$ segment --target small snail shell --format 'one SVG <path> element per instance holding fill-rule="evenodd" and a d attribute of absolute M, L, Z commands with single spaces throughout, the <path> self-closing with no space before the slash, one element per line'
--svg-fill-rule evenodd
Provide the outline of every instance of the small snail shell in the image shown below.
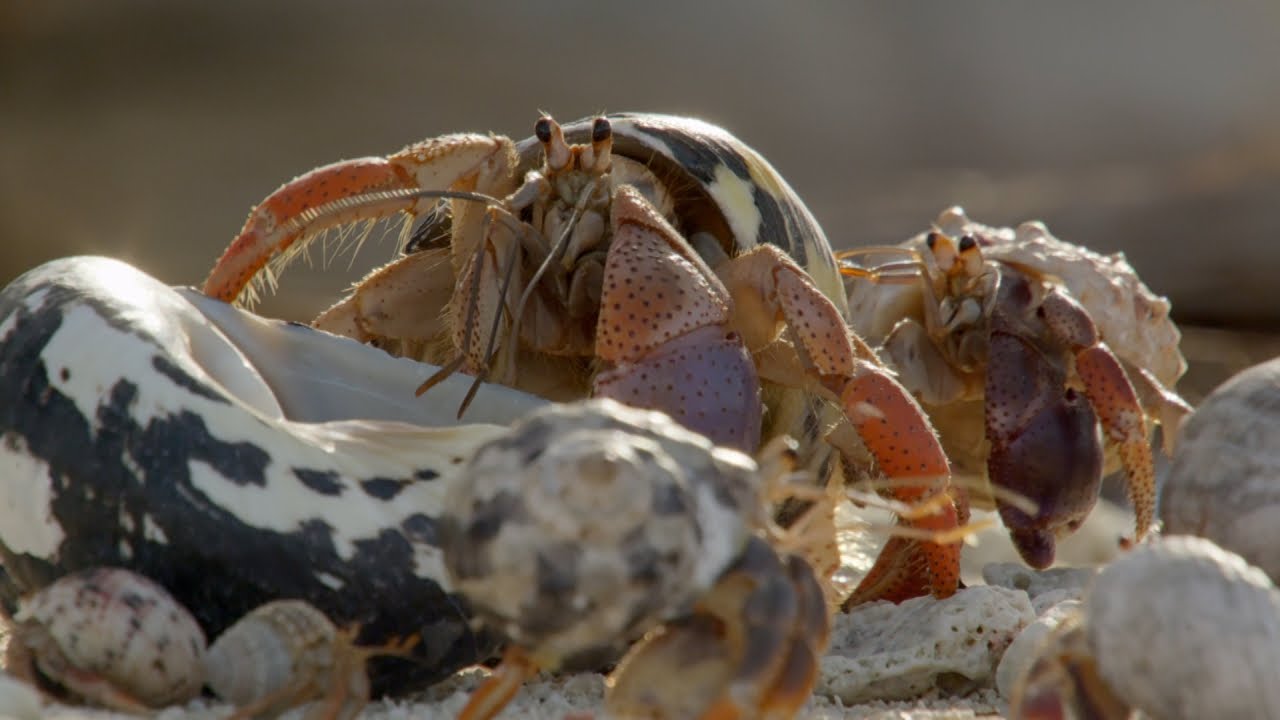
<path fill-rule="evenodd" d="M 125 569 L 104 567 L 84 570 L 64 577 L 23 600 L 15 617 L 15 641 L 26 645 L 37 667 L 48 677 L 91 702 L 136 712 L 138 703 L 155 708 L 184 702 L 198 695 L 203 683 L 203 661 L 206 650 L 206 636 L 191 614 L 158 584 Z M 88 675 L 106 682 L 80 684 Z"/>
<path fill-rule="evenodd" d="M 1256 718 L 1280 716 L 1280 683 L 1275 682 L 1275 669 L 1280 666 L 1280 593 L 1263 572 L 1201 537 L 1170 537 L 1135 548 L 1101 571 L 1085 602 L 1085 621 L 1089 642 L 1101 677 L 1128 703 L 1157 718 Z"/>
<path fill-rule="evenodd" d="M 1168 534 L 1189 534 L 1207 538 L 1265 571 L 1275 581 L 1280 581 L 1280 358 L 1243 370 L 1211 393 L 1184 425 L 1162 494 L 1160 515 Z"/>
<path fill-rule="evenodd" d="M 639 410 L 607 399 L 540 409 L 476 452 L 446 499 L 441 536 L 446 566 L 456 589 L 467 598 L 480 618 L 537 658 L 546 668 L 592 666 L 610 660 L 618 648 L 664 618 L 688 611 L 697 595 L 709 588 L 740 552 L 749 532 L 750 512 L 759 512 L 757 465 L 747 455 L 715 446 L 661 413 Z"/>
<path fill-rule="evenodd" d="M 309 682 L 322 683 L 317 688 L 326 687 L 336 662 L 334 655 L 342 639 L 339 631 L 326 615 L 306 602 L 295 600 L 278 600 L 259 606 L 227 629 L 210 647 L 207 657 L 207 685 L 221 698 L 238 706 L 255 703 L 295 683 Z"/>

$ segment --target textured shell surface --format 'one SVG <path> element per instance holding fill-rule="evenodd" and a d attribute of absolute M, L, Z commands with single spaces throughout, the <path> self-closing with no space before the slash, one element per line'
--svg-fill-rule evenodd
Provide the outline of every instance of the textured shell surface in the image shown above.
<path fill-rule="evenodd" d="M 1280 593 L 1262 571 L 1205 539 L 1185 536 L 1169 536 L 1131 550 L 1100 572 L 1086 600 L 1085 613 L 1089 642 L 1102 675 L 1122 699 L 1160 719 L 1276 717 L 1280 710 L 1280 684 L 1275 683 L 1275 668 L 1280 666 Z"/>
<path fill-rule="evenodd" d="M 733 245 L 725 248 L 731 256 L 765 242 L 779 246 L 807 271 L 819 289 L 843 311 L 846 305 L 842 284 L 828 239 L 815 218 L 780 173 L 763 156 L 723 128 L 694 118 L 650 113 L 609 113 L 613 137 L 613 153 L 643 162 L 676 192 L 695 184 L 717 205 L 729 227 L 718 227 L 701 213 L 682 213 L 679 191 L 676 211 L 682 222 L 677 228 L 688 237 L 701 229 Z M 542 162 L 541 146 L 534 137 L 517 144 L 522 171 L 537 167 Z M 589 142 L 593 118 L 586 118 L 562 126 L 568 142 Z"/>
<path fill-rule="evenodd" d="M 14 617 L 19 642 L 46 633 L 73 668 L 102 676 L 117 688 L 153 707 L 188 701 L 198 693 L 204 681 L 205 635 L 192 616 L 161 586 L 133 572 L 117 568 L 93 568 L 64 577 L 25 599 Z"/>
<path fill-rule="evenodd" d="M 1132 365 L 1149 370 L 1165 387 L 1172 387 L 1186 370 L 1186 362 L 1178 346 L 1182 335 L 1170 317 L 1171 306 L 1166 297 L 1156 295 L 1144 284 L 1122 253 L 1105 255 L 1054 237 L 1042 222 L 1026 222 L 1014 229 L 987 226 L 970 220 L 961 208 L 955 207 L 943 211 L 933 225 L 952 238 L 972 233 L 978 240 L 985 258 L 1025 266 L 1037 272 L 1057 278 L 1088 311 L 1104 339 L 1116 354 Z M 849 299 L 851 324 L 871 342 L 880 342 L 919 298 L 915 286 L 855 283 Z M 926 233 L 921 233 L 902 244 L 918 250 L 925 248 Z"/>
<path fill-rule="evenodd" d="M 1280 358 L 1243 370 L 1211 393 L 1183 425 L 1161 498 L 1160 515 L 1167 532 L 1204 536 L 1267 572 L 1273 581 L 1280 579 Z"/>
<path fill-rule="evenodd" d="M 337 629 L 323 613 L 307 603 L 295 600 L 279 600 L 260 606 L 226 630 L 210 647 L 206 662 L 207 685 L 222 699 L 237 705 L 244 705 L 263 698 L 306 673 L 320 674 L 332 668 Z"/>
<path fill-rule="evenodd" d="M 25 274 L 0 292 L 0 437 L 0 556 L 7 572 L 0 579 L 0 597 L 13 598 L 39 590 L 67 573 L 98 565 L 125 566 L 164 585 L 215 636 L 258 605 L 279 597 L 305 599 L 339 622 L 361 621 L 361 641 L 373 644 L 421 632 L 420 663 L 374 664 L 374 691 L 427 684 L 492 652 L 493 640 L 476 635 L 441 581 L 445 576 L 435 521 L 447 483 L 474 446 L 506 431 L 500 424 L 455 425 L 456 408 L 471 382 L 460 375 L 441 384 L 439 403 L 421 402 L 411 392 L 433 369 L 305 326 L 264 319 L 192 292 L 173 288 L 125 263 L 101 257 L 72 257 L 50 262 Z M 486 384 L 471 408 L 477 420 L 496 422 L 547 402 L 516 391 Z"/>
<path fill-rule="evenodd" d="M 689 609 L 694 598 L 711 585 L 740 552 L 759 502 L 755 462 L 743 454 L 717 447 L 660 413 L 638 410 L 607 400 L 547 408 L 516 424 L 511 435 L 480 448 L 466 470 L 471 482 L 457 485 L 448 502 L 442 541 L 454 583 L 487 622 L 552 666 L 597 663 L 651 624 Z"/>

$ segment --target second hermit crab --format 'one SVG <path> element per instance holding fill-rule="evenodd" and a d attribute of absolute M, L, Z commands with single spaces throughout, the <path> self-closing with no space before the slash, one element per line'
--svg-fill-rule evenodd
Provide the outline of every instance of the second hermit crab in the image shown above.
<path fill-rule="evenodd" d="M 447 202 L 447 243 L 426 243 L 362 280 L 350 295 L 315 320 L 315 326 L 443 366 L 438 378 L 458 369 L 554 399 L 598 397 L 663 411 L 718 443 L 752 452 L 770 438 L 786 434 L 801 440 L 801 464 L 824 479 L 840 469 L 822 439 L 832 425 L 852 425 L 901 501 L 916 502 L 947 492 L 950 467 L 935 433 L 918 404 L 845 324 L 845 298 L 826 237 L 788 185 L 764 159 L 729 133 L 700 121 L 658 115 L 620 114 L 560 126 L 548 116 L 537 120 L 534 137 L 519 143 L 494 135 L 447 135 L 408 146 L 393 156 L 346 161 L 314 170 L 282 186 L 257 207 L 205 282 L 204 292 L 227 301 L 237 299 L 272 258 L 288 258 L 325 229 L 402 213 L 440 216 L 442 198 Z M 863 584 L 858 597 L 900 598 L 926 593 L 949 595 L 958 585 L 958 544 L 908 541 L 891 543 Z M 903 521 L 929 534 L 955 529 L 964 515 L 949 501 Z"/>
<path fill-rule="evenodd" d="M 1155 488 L 1150 422 L 1161 423 L 1167 448 L 1189 407 L 1172 389 L 1187 367 L 1178 346 L 1180 333 L 1169 317 L 1170 303 L 1150 291 L 1121 254 L 1106 256 L 1056 239 L 1039 223 L 1026 223 L 1014 230 L 990 228 L 970 221 L 958 207 L 941 213 L 932 230 L 898 246 L 855 249 L 842 254 L 842 272 L 849 276 L 850 320 L 856 330 L 876 345 L 930 414 L 959 473 L 981 476 L 1036 503 L 1034 513 L 996 498 L 995 502 L 1019 552 L 1030 565 L 1044 568 L 1054 561 L 1056 539 L 1076 530 L 1095 504 L 1104 470 L 1122 469 L 1136 515 L 1135 540 L 1141 540 L 1154 522 Z"/>

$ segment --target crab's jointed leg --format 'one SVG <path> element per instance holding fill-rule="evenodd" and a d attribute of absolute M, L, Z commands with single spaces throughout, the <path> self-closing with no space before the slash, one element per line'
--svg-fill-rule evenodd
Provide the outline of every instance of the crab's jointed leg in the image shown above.
<path fill-rule="evenodd" d="M 718 442 L 753 451 L 759 442 L 760 404 L 756 365 L 750 353 L 772 346 L 786 329 L 799 360 L 785 368 L 763 369 L 775 383 L 815 390 L 841 407 L 886 476 L 897 481 L 894 489 L 897 499 L 913 505 L 947 489 L 950 467 L 935 432 L 917 402 L 854 338 L 834 304 L 813 285 L 807 274 L 777 247 L 765 244 L 726 262 L 712 272 L 690 246 L 636 191 L 623 185 L 613 199 L 614 242 L 606 267 L 597 337 L 597 355 L 612 365 L 597 376 L 594 393 L 639 406 L 660 409 Z M 959 545 L 954 543 L 891 544 L 898 552 L 918 551 L 922 564 L 904 556 L 881 556 L 883 571 L 876 575 L 888 598 L 926 590 L 941 597 L 954 593 L 959 581 Z M 916 528 L 944 533 L 958 527 L 955 505 L 947 503 L 937 512 L 906 521 Z M 893 582 L 883 582 L 892 567 Z"/>
<path fill-rule="evenodd" d="M 459 714 L 458 720 L 488 720 L 496 716 L 508 703 L 525 682 L 538 673 L 540 667 L 525 651 L 514 645 L 510 645 L 505 650 L 500 665 L 481 684 L 470 696 L 466 705 Z"/>
<path fill-rule="evenodd" d="M 252 210 L 242 230 L 214 266 L 202 289 L 210 296 L 229 302 L 236 300 L 272 258 L 293 248 L 297 240 L 309 238 L 324 229 L 364 220 L 383 218 L 402 212 L 422 212 L 431 208 L 437 200 L 429 197 L 407 198 L 401 191 L 436 190 L 477 191 L 502 197 L 515 188 L 511 176 L 515 161 L 512 143 L 506 138 L 468 134 L 448 135 L 418 143 L 384 158 L 374 157 L 343 161 L 312 170 L 283 185 Z M 458 224 L 479 223 L 479 213 L 454 212 L 455 236 L 479 237 L 479 233 L 458 233 Z"/>
<path fill-rule="evenodd" d="M 824 594 L 810 564 L 792 554 L 781 558 L 765 539 L 753 535 L 738 560 L 699 602 L 691 617 L 670 624 L 651 634 L 627 654 L 609 680 L 606 708 L 622 717 L 695 717 L 704 720 L 730 720 L 740 718 L 792 718 L 807 700 L 817 677 L 817 661 L 826 648 L 830 627 Z"/>

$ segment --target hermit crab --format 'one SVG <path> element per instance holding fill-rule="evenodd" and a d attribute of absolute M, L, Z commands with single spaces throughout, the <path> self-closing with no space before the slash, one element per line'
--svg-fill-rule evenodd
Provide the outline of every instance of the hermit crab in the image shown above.
<path fill-rule="evenodd" d="M 322 717 L 334 720 L 356 718 L 369 701 L 370 685 L 365 662 L 376 655 L 407 655 L 417 638 L 378 647 L 364 647 L 356 645 L 357 627 L 338 628 L 325 614 L 304 601 L 288 599 L 269 602 L 257 608 L 230 627 L 210 646 L 207 658 L 207 684 L 219 697 L 237 706 L 231 720 L 277 715 L 293 707 L 316 701 L 307 717 Z"/>
<path fill-rule="evenodd" d="M 34 681 L 38 673 L 83 701 L 126 712 L 145 714 L 153 709 L 193 699 L 204 684 L 205 635 L 190 613 L 158 584 L 122 568 L 96 567 L 68 575 L 25 598 L 13 618 L 14 633 L 7 651 L 6 665 L 9 671 Z"/>
<path fill-rule="evenodd" d="M 442 538 L 449 575 L 483 622 L 500 630 L 510 642 L 502 664 L 476 692 L 460 717 L 470 720 L 494 716 L 528 676 L 540 669 L 596 669 L 616 659 L 626 646 L 645 636 L 626 656 L 610 679 L 605 706 L 617 717 L 791 717 L 810 695 L 830 627 L 822 581 L 811 563 L 784 548 L 786 533 L 775 528 L 766 510 L 766 497 L 789 473 L 793 450 L 781 439 L 763 450 L 760 466 L 743 453 L 714 445 L 658 412 L 638 410 L 606 399 L 546 407 L 518 422 L 508 434 L 479 448 L 464 470 L 470 482 L 456 484 L 448 500 Z"/>
<path fill-rule="evenodd" d="M 802 440 L 802 463 L 826 480 L 835 464 L 820 437 L 835 423 L 851 424 L 900 499 L 913 503 L 948 491 L 949 463 L 924 412 L 844 322 L 845 300 L 826 237 L 790 187 L 765 160 L 726 131 L 699 121 L 658 115 L 620 113 L 561 126 L 545 115 L 535 123 L 535 137 L 519 143 L 498 136 L 449 135 L 411 145 L 392 156 L 345 161 L 311 171 L 282 186 L 257 207 L 203 284 L 205 293 L 228 302 L 244 295 L 261 270 L 274 283 L 274 271 L 324 230 L 404 212 L 450 230 L 441 242 L 419 241 L 408 254 L 369 275 L 343 300 L 315 319 L 314 326 L 443 366 L 419 392 L 459 369 L 552 399 L 613 398 L 637 407 L 659 409 L 718 443 L 752 452 L 770 438 L 788 434 Z M 958 586 L 958 547 L 955 543 L 892 543 L 862 589 L 862 596 L 898 598 L 929 592 L 946 596 Z M 904 521 L 925 532 L 953 530 L 962 519 L 952 502 Z"/>
<path fill-rule="evenodd" d="M 898 246 L 860 248 L 840 254 L 841 271 L 847 276 L 851 325 L 873 344 L 929 413 L 959 474 L 986 476 L 995 487 L 1010 490 L 1035 502 L 1035 513 L 999 499 L 994 500 L 1022 558 L 1035 567 L 1047 567 L 1054 559 L 1056 539 L 1075 530 L 1095 504 L 1104 470 L 1122 469 L 1136 516 L 1134 540 L 1141 540 L 1151 527 L 1156 499 L 1150 422 L 1162 425 L 1167 450 L 1189 406 L 1172 389 L 1187 367 L 1178 347 L 1180 333 L 1169 317 L 1169 301 L 1150 292 L 1121 254 L 1105 256 L 1054 238 L 1041 223 L 1025 223 L 1015 230 L 990 228 L 970 221 L 958 207 L 940 214 L 932 230 Z"/>

